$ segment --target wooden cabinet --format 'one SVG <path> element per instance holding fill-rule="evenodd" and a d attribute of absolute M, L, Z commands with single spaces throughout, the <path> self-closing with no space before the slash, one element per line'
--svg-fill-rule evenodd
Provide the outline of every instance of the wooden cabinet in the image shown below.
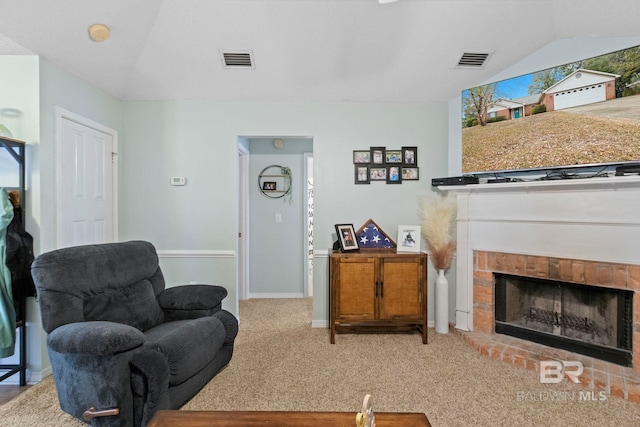
<path fill-rule="evenodd" d="M 335 343 L 335 333 L 344 331 L 359 332 L 393 331 L 417 329 L 421 333 L 423 343 L 427 344 L 427 253 L 398 253 L 394 250 L 363 249 L 359 252 L 331 252 L 330 257 L 330 312 L 331 344 Z"/>

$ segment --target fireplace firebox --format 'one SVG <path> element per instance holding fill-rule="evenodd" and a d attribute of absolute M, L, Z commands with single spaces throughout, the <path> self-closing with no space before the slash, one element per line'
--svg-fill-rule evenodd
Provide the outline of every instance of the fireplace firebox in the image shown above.
<path fill-rule="evenodd" d="M 499 273 L 495 273 L 495 332 L 586 355 L 625 366 L 632 366 L 633 306 L 633 292 L 624 290 L 582 285 L 565 282 Z"/>

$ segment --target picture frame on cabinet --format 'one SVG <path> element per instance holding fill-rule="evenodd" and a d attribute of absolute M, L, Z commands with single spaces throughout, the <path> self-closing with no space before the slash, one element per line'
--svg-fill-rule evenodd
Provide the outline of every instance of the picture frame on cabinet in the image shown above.
<path fill-rule="evenodd" d="M 419 180 L 419 168 L 417 167 L 409 167 L 403 166 L 402 169 L 402 180 L 404 181 Z"/>
<path fill-rule="evenodd" d="M 420 253 L 421 239 L 421 227 L 414 225 L 398 225 L 397 246 L 397 252 Z"/>
<path fill-rule="evenodd" d="M 355 184 L 369 184 L 370 182 L 370 177 L 369 166 L 367 165 L 362 165 L 356 164 L 354 170 L 355 168 Z"/>
<path fill-rule="evenodd" d="M 340 250 L 343 252 L 356 251 L 360 249 L 358 243 L 356 233 L 353 224 L 335 224 L 335 228 Z"/>

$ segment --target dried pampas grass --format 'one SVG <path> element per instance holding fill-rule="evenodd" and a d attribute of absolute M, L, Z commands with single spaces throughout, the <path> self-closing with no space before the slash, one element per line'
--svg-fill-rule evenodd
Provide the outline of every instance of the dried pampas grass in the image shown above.
<path fill-rule="evenodd" d="M 447 196 L 429 197 L 420 197 L 419 204 L 419 212 L 421 220 L 421 232 L 427 243 L 431 255 L 432 261 L 436 269 L 448 269 L 456 249 L 456 243 L 453 235 L 456 215 L 456 200 L 452 197 Z"/>

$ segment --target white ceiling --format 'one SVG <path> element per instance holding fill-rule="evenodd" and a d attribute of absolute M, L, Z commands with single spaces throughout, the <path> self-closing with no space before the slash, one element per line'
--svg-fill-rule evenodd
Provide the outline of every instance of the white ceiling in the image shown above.
<path fill-rule="evenodd" d="M 532 54 L 544 59 L 544 47 L 564 39 L 576 40 L 584 45 L 602 38 L 640 37 L 640 0 L 402 0 L 389 4 L 380 4 L 375 0 L 0 0 L 0 54 L 38 54 L 118 98 L 132 100 L 292 101 L 412 102 L 447 101 L 459 95 L 461 89 L 481 84 Z M 220 49 L 252 51 L 256 68 L 249 70 L 223 69 Z M 483 70 L 454 68 L 463 52 L 493 52 Z M 104 23 L 111 28 L 111 37 L 102 44 L 89 40 L 87 28 L 92 23 Z"/>

